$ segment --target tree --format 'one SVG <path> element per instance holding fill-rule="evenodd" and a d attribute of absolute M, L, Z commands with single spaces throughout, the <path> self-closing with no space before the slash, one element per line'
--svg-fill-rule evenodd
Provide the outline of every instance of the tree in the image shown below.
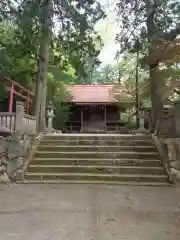
<path fill-rule="evenodd" d="M 96 22 L 102 14 L 98 12 L 91 5 L 94 4 L 94 1 L 73 1 L 65 2 L 67 1 L 49 0 L 40 1 L 40 8 L 37 17 L 42 20 L 40 26 L 41 27 L 40 34 L 39 56 L 38 63 L 38 71 L 36 83 L 36 106 L 35 111 L 37 119 L 37 127 L 38 131 L 43 131 L 45 128 L 45 113 L 47 81 L 47 77 L 49 54 L 49 47 L 51 40 L 52 25 L 53 17 L 56 17 L 61 20 L 60 24 L 61 28 L 59 36 L 58 36 L 60 40 L 64 39 L 65 34 L 65 39 L 70 36 L 68 35 L 72 33 L 75 41 L 78 37 L 82 41 L 87 36 L 88 30 L 86 29 L 92 30 L 92 23 Z M 35 1 L 30 2 L 32 3 L 31 8 L 27 5 L 30 3 L 25 1 L 22 7 L 25 14 L 27 9 L 31 12 Z M 31 18 L 32 26 L 37 26 L 38 25 L 33 23 L 33 19 Z M 79 12 L 84 8 L 84 14 Z M 81 52 L 81 58 L 83 52 L 80 48 L 79 52 Z M 86 13 L 89 13 L 88 18 L 87 17 Z M 38 5 L 36 0 L 36 6 Z M 61 33 L 64 29 L 63 34 Z M 100 8 L 97 10 L 101 10 Z M 41 13 L 39 16 L 39 12 Z M 77 35 L 76 30 L 78 33 Z M 96 6 L 99 7 L 99 5 Z"/>
<path fill-rule="evenodd" d="M 2 9 L 0 11 L 0 15 L 1 19 L 6 20 L 14 29 L 14 39 L 17 39 L 14 45 L 14 49 L 18 49 L 17 51 L 22 59 L 27 55 L 27 59 L 33 58 L 32 59 L 38 62 L 37 67 L 33 65 L 33 70 L 37 70 L 36 87 L 36 113 L 38 128 L 39 131 L 44 131 L 45 125 L 45 110 L 47 86 L 47 75 L 49 70 L 57 75 L 66 76 L 66 78 L 70 83 L 71 77 L 65 72 L 69 71 L 69 65 L 73 70 L 74 68 L 77 78 L 73 78 L 73 81 L 77 81 L 85 76 L 87 69 L 87 59 L 93 59 L 93 64 L 99 53 L 95 46 L 97 41 L 101 41 L 94 29 L 94 25 L 104 14 L 99 3 L 93 0 L 74 1 L 44 0 L 20 0 L 16 3 L 10 0 L 1 2 Z M 56 74 L 59 68 L 60 74 Z"/>
<path fill-rule="evenodd" d="M 118 18 L 123 30 L 117 37 L 117 41 L 121 42 L 121 53 L 126 49 L 131 50 L 138 37 L 141 44 L 142 50 L 147 55 L 147 61 L 149 69 L 149 77 L 151 89 L 152 111 L 153 128 L 154 127 L 163 109 L 163 104 L 161 92 L 162 82 L 162 77 L 163 77 L 160 66 L 160 62 L 165 62 L 175 56 L 177 56 L 177 49 L 178 49 L 176 40 L 180 33 L 180 26 L 179 28 L 180 20 L 180 2 L 176 0 L 131 0 L 133 1 L 126 0 L 118 1 L 117 8 L 117 12 Z"/>
<path fill-rule="evenodd" d="M 66 124 L 71 114 L 70 107 L 71 109 L 71 105 L 70 103 L 72 99 L 72 97 L 69 92 L 68 93 L 64 85 L 61 83 L 62 84 L 58 84 L 58 86 L 56 90 L 56 93 L 53 99 L 53 101 L 55 108 L 55 112 L 56 112 L 54 120 L 54 127 L 57 129 L 63 130 L 65 128 L 65 124 Z"/>
<path fill-rule="evenodd" d="M 0 76 L 7 76 L 13 80 L 19 83 L 30 90 L 35 91 L 36 75 L 37 69 L 36 62 L 37 64 L 35 53 L 28 50 L 26 53 L 27 45 L 18 38 L 19 36 L 16 31 L 16 27 L 10 23 L 3 21 L 0 25 Z M 62 56 L 60 61 L 56 60 L 57 53 L 59 57 L 59 54 L 55 46 L 51 52 L 49 61 L 48 70 L 48 100 L 52 100 L 56 90 L 56 83 L 58 82 L 62 83 L 62 81 L 69 83 L 74 83 L 78 81 L 75 75 L 75 69 L 68 63 L 68 59 L 64 59 L 66 58 Z M 0 82 L 1 88 L 0 98 L 3 99 L 8 93 L 4 82 Z"/>
<path fill-rule="evenodd" d="M 46 112 L 46 106 L 47 86 L 47 79 L 49 56 L 49 47 L 51 39 L 52 23 L 52 0 L 48 0 L 44 2 L 42 18 L 42 30 L 40 38 L 39 54 L 38 59 L 38 66 L 36 84 L 36 100 L 35 111 L 36 121 L 37 131 L 40 132 L 44 131 L 46 126 L 45 116 Z"/>

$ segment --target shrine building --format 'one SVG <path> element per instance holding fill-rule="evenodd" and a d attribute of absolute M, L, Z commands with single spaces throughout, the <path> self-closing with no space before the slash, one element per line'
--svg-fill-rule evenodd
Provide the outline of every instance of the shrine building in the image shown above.
<path fill-rule="evenodd" d="M 131 95 L 126 92 L 123 86 L 119 85 L 67 85 L 65 86 L 71 97 L 71 113 L 67 126 L 68 132 L 80 132 L 84 133 L 93 132 L 120 132 L 121 130 L 127 123 L 121 120 L 121 115 L 126 109 L 128 105 L 133 103 Z"/>

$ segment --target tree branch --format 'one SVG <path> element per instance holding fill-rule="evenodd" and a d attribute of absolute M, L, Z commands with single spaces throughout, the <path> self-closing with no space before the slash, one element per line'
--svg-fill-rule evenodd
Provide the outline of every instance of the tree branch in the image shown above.
<path fill-rule="evenodd" d="M 171 41 L 175 39 L 179 34 L 180 36 L 180 27 L 176 27 L 178 28 L 172 30 L 169 32 L 164 34 L 164 39 L 167 40 Z"/>

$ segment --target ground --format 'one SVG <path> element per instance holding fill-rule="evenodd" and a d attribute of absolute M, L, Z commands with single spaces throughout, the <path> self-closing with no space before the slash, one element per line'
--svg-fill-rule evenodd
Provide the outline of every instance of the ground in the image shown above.
<path fill-rule="evenodd" d="M 142 187 L 120 186 L 86 185 L 15 185 L 11 187 L 0 185 L 0 240 L 126 240 L 180 240 L 180 188 L 176 187 Z"/>

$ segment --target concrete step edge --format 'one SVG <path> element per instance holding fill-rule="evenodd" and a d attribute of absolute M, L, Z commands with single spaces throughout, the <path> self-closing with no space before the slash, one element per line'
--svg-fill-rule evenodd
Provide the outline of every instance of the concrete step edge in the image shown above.
<path fill-rule="evenodd" d="M 154 186 L 165 187 L 169 187 L 172 185 L 167 182 L 144 182 L 146 181 L 140 182 L 134 182 L 116 181 L 112 181 L 90 180 L 25 180 L 24 182 L 20 182 L 20 183 L 29 184 L 95 184 L 100 185 L 104 184 L 109 185 L 121 185 L 138 186 Z"/>
<path fill-rule="evenodd" d="M 51 133 L 47 133 L 49 134 L 45 135 L 45 137 L 66 137 L 87 136 L 101 136 L 99 137 L 104 136 L 144 136 L 142 137 L 146 136 L 144 137 L 148 136 L 152 136 L 151 135 L 150 133 L 146 134 L 140 133 L 136 134 L 128 133 L 124 134 L 118 133 L 109 133 L 111 134 L 107 133 L 58 133 L 60 134 L 56 133 L 57 134 Z"/>
<path fill-rule="evenodd" d="M 104 140 L 117 140 L 122 141 L 120 140 L 134 141 L 139 140 L 144 141 L 142 140 L 148 141 L 152 140 L 152 136 L 145 136 L 147 137 L 141 136 L 122 136 L 108 136 L 95 136 L 91 135 L 89 136 L 60 136 L 54 137 L 56 136 L 50 136 L 42 138 L 42 140 L 50 141 L 53 140 L 58 140 L 56 141 L 63 140 L 93 140 L 99 141 Z"/>
<path fill-rule="evenodd" d="M 124 169 L 141 169 L 148 170 L 146 169 L 150 170 L 148 169 L 156 170 L 160 170 L 164 169 L 162 165 L 162 167 L 150 166 L 145 166 L 147 167 L 141 166 L 122 166 L 112 165 L 114 166 L 108 165 L 104 166 L 100 165 L 38 165 L 32 164 L 27 167 L 31 168 L 35 168 L 39 167 L 46 168 L 52 167 L 57 168 L 105 168 L 110 169 L 114 168 L 115 169 L 119 168 Z"/>
<path fill-rule="evenodd" d="M 152 139 L 141 139 L 143 140 L 135 139 L 122 139 L 124 140 L 120 139 L 41 139 L 41 142 L 80 142 L 82 141 L 87 142 L 92 141 L 105 142 L 109 141 L 107 142 L 128 142 L 126 143 L 133 142 L 142 142 L 153 143 Z"/>
<path fill-rule="evenodd" d="M 101 173 L 71 173 L 56 173 L 52 172 L 42 173 L 38 173 L 40 172 L 34 173 L 28 172 L 27 171 L 26 176 L 68 176 L 66 175 L 71 176 L 106 176 L 104 177 L 108 176 L 111 177 L 111 176 L 115 177 L 118 176 L 116 177 L 122 176 L 120 177 L 135 178 L 143 177 L 158 178 L 165 178 L 165 180 L 168 176 L 165 174 L 155 174 L 157 175 L 151 174 L 120 174 L 122 173 L 117 174 L 111 173 L 107 174 Z"/>
<path fill-rule="evenodd" d="M 145 149 L 143 148 L 147 149 L 149 148 L 153 149 L 157 149 L 156 148 L 154 145 L 150 146 L 137 146 L 139 145 L 133 146 L 130 145 L 126 146 L 121 146 L 117 145 L 113 146 L 109 145 L 41 145 L 41 144 L 37 147 L 40 148 L 47 148 L 45 147 L 54 148 L 95 148 L 93 147 L 102 148 L 118 148 L 116 147 L 121 148 L 140 148 Z"/>
<path fill-rule="evenodd" d="M 71 154 L 97 154 L 95 153 L 102 154 L 108 154 L 106 153 L 111 154 L 134 154 L 149 155 L 159 155 L 159 153 L 157 152 L 136 152 L 132 151 L 126 152 L 121 151 L 119 152 L 110 152 L 102 151 L 104 152 L 97 151 L 99 152 L 95 151 L 81 151 L 71 152 L 67 151 L 69 152 L 63 151 L 64 152 L 58 151 L 45 151 L 41 150 L 43 151 L 37 151 L 34 153 L 48 154 L 48 153 L 52 154 L 56 153 L 54 154 L 66 154 L 64 153 Z"/>
<path fill-rule="evenodd" d="M 131 141 L 129 142 L 134 141 L 151 141 L 152 143 L 152 137 L 147 137 L 149 138 L 142 138 L 142 140 L 138 138 L 139 139 L 133 139 L 135 138 L 130 139 L 124 138 L 126 139 L 116 138 L 118 139 L 102 138 L 96 138 L 95 141 L 108 141 L 106 140 L 111 141 L 129 141 L 127 142 Z M 61 141 L 59 142 L 64 141 L 92 141 L 92 138 L 84 138 L 84 139 L 80 137 L 79 139 L 75 138 L 71 137 L 73 138 L 63 138 L 59 139 L 53 138 L 55 139 L 50 138 L 50 140 L 48 137 L 48 139 L 45 137 L 40 140 L 42 141 Z"/>
<path fill-rule="evenodd" d="M 122 134 L 94 134 L 90 133 L 92 134 L 80 134 L 72 135 L 74 134 L 66 135 L 47 135 L 42 138 L 44 140 L 52 140 L 52 139 L 56 140 L 60 139 L 61 140 L 68 139 L 66 140 L 73 139 L 98 139 L 102 140 L 111 139 L 115 140 L 117 139 L 124 140 L 122 139 L 135 140 L 133 139 L 138 140 L 144 139 L 148 140 L 152 139 L 152 135 L 140 135 Z"/>
<path fill-rule="evenodd" d="M 133 161 L 142 162 L 146 161 L 159 162 L 161 163 L 161 160 L 159 159 L 132 159 L 124 158 L 126 159 L 121 159 L 115 158 L 117 159 L 107 158 L 102 158 L 104 159 L 96 158 L 86 158 L 88 159 L 80 158 L 51 158 L 53 157 L 46 158 L 42 158 L 44 157 L 40 158 L 36 157 L 32 160 L 34 161 L 38 160 L 43 161 L 49 161 L 53 160 L 66 161 L 64 160 L 69 161 L 111 161 L 109 160 L 114 161 Z"/>
<path fill-rule="evenodd" d="M 113 136 L 105 137 L 91 137 L 89 136 L 85 137 L 82 136 L 78 137 L 49 137 L 41 139 L 41 141 L 125 141 L 129 142 L 140 141 L 153 141 L 152 138 L 153 137 L 132 137 L 132 138 L 127 136 L 125 137 L 117 137 Z"/>

